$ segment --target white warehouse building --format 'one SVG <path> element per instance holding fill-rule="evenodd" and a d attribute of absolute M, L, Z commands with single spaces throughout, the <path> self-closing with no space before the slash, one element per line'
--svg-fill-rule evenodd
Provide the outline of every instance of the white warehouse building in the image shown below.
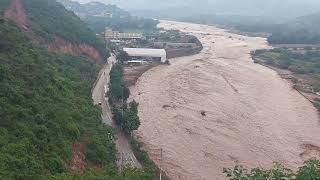
<path fill-rule="evenodd" d="M 123 48 L 123 49 L 130 57 L 145 58 L 143 57 L 152 58 L 157 58 L 163 63 L 165 63 L 167 60 L 167 55 L 165 49 L 157 49 L 139 48 Z"/>

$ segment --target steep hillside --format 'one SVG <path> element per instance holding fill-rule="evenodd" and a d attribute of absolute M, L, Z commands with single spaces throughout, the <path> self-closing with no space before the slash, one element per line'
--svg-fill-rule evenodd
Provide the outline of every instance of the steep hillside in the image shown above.
<path fill-rule="evenodd" d="M 319 44 L 320 42 L 320 22 L 319 24 L 320 13 L 315 13 L 317 14 L 314 14 L 298 18 L 285 24 L 280 25 L 273 30 L 272 35 L 269 39 L 268 39 L 270 43 L 277 44 Z"/>
<path fill-rule="evenodd" d="M 18 177 L 23 177 L 29 175 L 52 175 L 68 171 L 69 167 L 73 165 L 72 152 L 72 144 L 82 139 L 85 135 L 87 144 L 95 144 L 99 138 L 104 140 L 100 146 L 104 148 L 106 155 L 87 159 L 99 164 L 113 164 L 115 160 L 115 147 L 112 138 L 106 138 L 111 134 L 111 130 L 100 125 L 101 119 L 99 110 L 93 106 L 90 94 L 92 85 L 96 75 L 97 67 L 93 62 L 86 59 L 60 54 L 52 54 L 34 47 L 15 25 L 14 25 L 2 19 L 0 21 L 0 34 L 1 38 L 0 45 L 0 132 L 0 177 L 5 177 L 9 176 Z M 88 151 L 97 151 L 96 147 L 89 146 Z"/>
<path fill-rule="evenodd" d="M 107 13 L 111 13 L 113 17 L 127 16 L 126 17 L 130 16 L 130 14 L 128 12 L 121 9 L 114 5 L 106 4 L 99 2 L 90 2 L 85 4 L 81 4 L 75 1 L 67 0 L 58 0 L 58 2 L 62 3 L 67 9 L 73 11 L 78 15 L 81 17 L 92 16 L 102 16 L 106 14 Z"/>
<path fill-rule="evenodd" d="M 23 31 L 26 35 L 36 43 L 46 47 L 52 52 L 60 52 L 75 55 L 84 55 L 101 63 L 103 62 L 108 55 L 105 50 L 105 46 L 102 40 L 99 40 L 91 30 L 74 14 L 65 9 L 64 7 L 55 1 L 49 0 L 30 0 L 26 1 L 18 0 L 12 0 L 10 5 L 6 10 L 5 17 L 14 21 Z"/>
<path fill-rule="evenodd" d="M 125 169 L 120 173 L 116 168 L 116 151 L 112 129 L 102 124 L 100 108 L 93 105 L 91 90 L 100 65 L 86 57 L 73 56 L 68 54 L 51 52 L 32 41 L 31 35 L 47 42 L 51 41 L 44 36 L 38 35 L 30 24 L 30 20 L 20 16 L 13 16 L 9 9 L 5 16 L 0 14 L 0 150 L 0 179 L 94 179 L 99 178 L 120 180 L 125 179 L 136 179 L 147 180 L 151 179 L 151 175 L 139 170 Z M 15 4 L 11 4 L 12 12 L 22 12 L 20 0 L 12 0 Z M 39 19 L 52 18 L 51 24 L 54 22 L 56 14 L 52 14 L 48 17 L 39 17 Z M 9 6 L 9 3 L 0 4 L 1 10 L 8 9 L 4 5 Z M 86 42 L 81 39 L 72 41 L 73 46 L 78 42 Z M 34 19 L 33 24 L 42 27 L 41 23 Z M 49 5 L 42 4 L 42 9 L 49 9 Z M 72 17 L 63 18 L 59 21 L 67 21 Z M 24 28 L 20 22 L 28 22 Z M 27 4 L 35 7 L 40 4 Z M 72 30 L 63 33 L 73 33 Z M 57 25 L 52 24 L 51 28 Z M 8 20 L 8 16 L 13 21 Z"/>

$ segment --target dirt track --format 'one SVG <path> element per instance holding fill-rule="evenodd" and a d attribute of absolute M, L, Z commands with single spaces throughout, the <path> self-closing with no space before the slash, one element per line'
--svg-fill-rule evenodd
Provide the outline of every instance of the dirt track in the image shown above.
<path fill-rule="evenodd" d="M 254 63 L 248 54 L 251 50 L 268 47 L 265 39 L 249 37 L 228 33 L 224 30 L 202 25 L 168 22 L 163 22 L 159 25 L 167 29 L 178 29 L 192 34 L 198 37 L 204 46 L 204 50 L 198 55 L 174 59 L 169 66 L 158 66 L 143 74 L 135 86 L 131 88 L 132 97 L 140 103 L 139 114 L 142 124 L 137 133 L 143 142 L 152 159 L 159 165 L 160 148 L 163 148 L 163 168 L 171 178 L 184 180 L 195 179 L 200 180 L 225 179 L 222 173 L 223 167 L 232 167 L 236 164 L 241 164 L 247 167 L 271 167 L 274 160 L 295 168 L 302 164 L 304 160 L 312 156 L 320 154 L 320 134 L 319 119 L 317 111 L 310 102 L 293 89 L 287 81 L 280 78 L 275 71 Z"/>

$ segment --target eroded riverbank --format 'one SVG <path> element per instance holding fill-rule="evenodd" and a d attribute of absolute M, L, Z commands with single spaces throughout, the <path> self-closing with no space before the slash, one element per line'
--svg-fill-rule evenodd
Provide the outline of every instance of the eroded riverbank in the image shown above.
<path fill-rule="evenodd" d="M 201 25 L 163 21 L 160 25 L 166 29 L 177 29 L 197 36 L 204 46 L 203 51 L 199 54 L 187 57 L 173 59 L 170 66 L 158 66 L 143 74 L 131 91 L 132 96 L 139 104 L 139 115 L 142 122 L 137 134 L 145 144 L 146 149 L 155 162 L 160 166 L 160 149 L 163 148 L 163 168 L 168 175 L 174 179 L 225 179 L 222 173 L 223 167 L 232 167 L 236 164 L 241 164 L 248 167 L 271 167 L 274 160 L 294 168 L 298 167 L 306 159 L 314 155 L 319 155 L 320 135 L 319 119 L 317 111 L 312 104 L 291 87 L 287 81 L 280 78 L 276 72 L 258 64 L 254 64 L 250 56 L 250 51 L 263 48 L 269 48 L 264 38 L 247 37 L 230 33 L 218 28 Z"/>

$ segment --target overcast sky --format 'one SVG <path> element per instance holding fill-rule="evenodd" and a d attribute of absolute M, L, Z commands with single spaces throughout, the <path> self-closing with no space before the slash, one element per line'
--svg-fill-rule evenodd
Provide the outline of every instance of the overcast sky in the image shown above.
<path fill-rule="evenodd" d="M 320 12 L 320 0 L 93 0 L 111 4 L 115 4 L 127 10 L 145 10 L 164 9 L 176 7 L 189 7 L 200 12 L 211 13 L 219 13 L 253 15 L 258 14 L 277 15 L 282 13 L 283 15 L 290 14 L 304 15 L 309 13 Z M 76 0 L 82 2 L 88 2 L 92 0 Z"/>

